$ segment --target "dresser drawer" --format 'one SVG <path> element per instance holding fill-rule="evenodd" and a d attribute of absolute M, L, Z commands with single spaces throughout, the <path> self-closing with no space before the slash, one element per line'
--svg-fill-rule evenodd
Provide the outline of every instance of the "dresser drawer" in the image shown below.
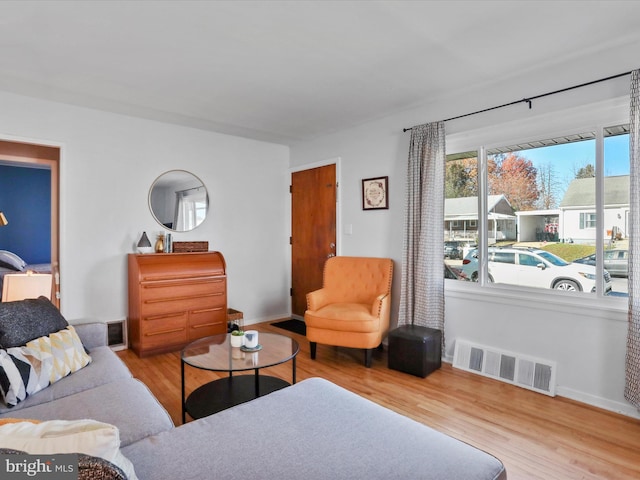
<path fill-rule="evenodd" d="M 218 307 L 223 307 L 226 303 L 226 291 L 210 288 L 211 283 L 207 289 L 205 285 L 189 286 L 182 285 L 173 287 L 164 286 L 160 288 L 156 287 L 143 289 L 141 300 L 141 316 L 159 315 L 165 313 L 177 312 L 185 310 L 197 310 Z"/>
<path fill-rule="evenodd" d="M 167 314 L 143 317 L 141 321 L 141 332 L 142 340 L 146 348 L 152 349 L 159 346 L 184 343 L 187 339 L 187 312 L 181 312 L 176 314 Z"/>
<path fill-rule="evenodd" d="M 226 308 L 223 306 L 193 310 L 189 312 L 189 328 L 188 332 L 189 340 L 193 340 L 207 336 L 222 334 L 227 333 Z"/>
<path fill-rule="evenodd" d="M 191 298 L 206 295 L 220 294 L 224 295 L 226 291 L 226 280 L 222 278 L 203 277 L 192 280 L 147 282 L 141 283 L 141 293 L 143 300 L 151 301 L 160 299 L 177 298 Z"/>

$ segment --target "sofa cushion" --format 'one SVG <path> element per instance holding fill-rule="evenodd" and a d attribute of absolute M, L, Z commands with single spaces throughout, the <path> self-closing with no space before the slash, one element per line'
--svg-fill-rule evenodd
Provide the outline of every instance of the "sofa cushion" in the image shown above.
<path fill-rule="evenodd" d="M 173 429 L 173 422 L 166 411 L 143 383 L 132 378 L 109 383 L 52 401 L 31 407 L 11 411 L 4 415 L 19 418 L 41 420 L 57 419 L 64 420 L 76 420 L 88 418 L 113 425 L 118 427 L 122 447 L 150 435 Z M 64 380 L 71 379 L 73 375 Z"/>
<path fill-rule="evenodd" d="M 82 419 L 74 421 L 54 420 L 46 421 L 36 424 L 29 422 L 19 422 L 0 426 L 0 448 L 12 449 L 32 454 L 50 454 L 81 453 L 102 458 L 114 464 L 122 470 L 129 480 L 137 479 L 132 463 L 120 452 L 120 442 L 118 429 L 114 426 L 93 420 Z"/>
<path fill-rule="evenodd" d="M 131 373 L 120 359 L 110 348 L 105 346 L 93 348 L 91 352 L 92 362 L 84 368 L 64 378 L 64 381 L 56 382 L 43 390 L 27 398 L 14 407 L 8 407 L 0 402 L 0 415 L 14 415 L 18 410 L 51 401 L 89 389 L 118 380 L 131 378 Z"/>
<path fill-rule="evenodd" d="M 90 323 L 74 323 L 73 325 L 85 348 L 91 353 L 91 350 L 97 347 L 104 346 L 108 346 L 108 327 L 106 323 L 92 322 Z"/>
<path fill-rule="evenodd" d="M 91 358 L 86 354 L 83 346 L 73 327 L 69 325 L 66 329 L 32 340 L 22 347 L 13 347 L 6 350 L 0 350 L 0 392 L 6 405 L 13 406 L 25 399 L 28 395 L 32 395 L 72 373 L 81 369 L 91 362 Z"/>
<path fill-rule="evenodd" d="M 123 448 L 123 453 L 133 462 L 140 477 L 157 480 L 200 480 L 205 478 L 280 479 L 326 480 L 330 478 L 353 479 L 377 478 L 392 479 L 439 480 L 445 479 L 490 480 L 506 479 L 505 469 L 501 462 L 489 454 L 363 398 L 325 380 L 314 377 L 251 401 L 145 439 Z M 242 452 L 250 452 L 247 458 L 239 458 L 230 446 L 241 445 Z M 203 455 L 203 445 L 211 454 Z"/>
<path fill-rule="evenodd" d="M 45 297 L 41 296 L 37 299 L 28 299 L 17 301 L 0 303 L 0 347 L 5 349 L 24 345 L 31 340 L 54 333 L 67 327 L 68 323 L 57 308 Z"/>

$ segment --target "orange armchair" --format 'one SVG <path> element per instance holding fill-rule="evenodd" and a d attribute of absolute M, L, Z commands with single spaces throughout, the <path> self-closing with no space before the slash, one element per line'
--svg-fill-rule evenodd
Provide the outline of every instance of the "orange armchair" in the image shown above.
<path fill-rule="evenodd" d="M 304 317 L 306 326 L 307 338 L 310 342 L 311 358 L 315 360 L 317 343 L 330 345 L 365 349 L 365 367 L 371 367 L 372 350 L 380 345 L 389 330 L 393 261 L 387 258 L 347 257 L 336 256 L 327 260 L 324 267 L 323 288 L 307 294 L 307 310 Z"/>

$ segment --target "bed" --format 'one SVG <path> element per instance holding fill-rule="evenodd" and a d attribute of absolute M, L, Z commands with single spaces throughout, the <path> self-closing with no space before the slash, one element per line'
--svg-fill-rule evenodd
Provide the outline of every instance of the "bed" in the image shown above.
<path fill-rule="evenodd" d="M 51 263 L 29 264 L 27 263 L 17 255 L 12 252 L 4 250 L 0 250 L 0 301 L 1 299 L 1 294 L 3 286 L 4 277 L 8 274 L 23 273 L 30 271 L 37 273 L 52 273 L 52 268 Z"/>

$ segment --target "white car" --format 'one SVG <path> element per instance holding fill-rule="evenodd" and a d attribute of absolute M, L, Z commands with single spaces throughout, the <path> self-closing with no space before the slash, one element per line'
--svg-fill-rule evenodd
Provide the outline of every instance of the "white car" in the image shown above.
<path fill-rule="evenodd" d="M 514 248 L 504 248 L 490 247 L 488 254 L 488 265 L 489 281 L 499 283 L 571 291 L 595 292 L 596 286 L 596 270 L 595 266 L 576 263 L 570 263 L 547 251 L 538 249 Z M 478 281 L 478 269 L 477 250 L 472 250 L 463 261 L 462 271 L 473 281 Z M 604 287 L 606 295 L 612 288 L 610 274 L 605 269 L 604 274 L 605 283 Z"/>

